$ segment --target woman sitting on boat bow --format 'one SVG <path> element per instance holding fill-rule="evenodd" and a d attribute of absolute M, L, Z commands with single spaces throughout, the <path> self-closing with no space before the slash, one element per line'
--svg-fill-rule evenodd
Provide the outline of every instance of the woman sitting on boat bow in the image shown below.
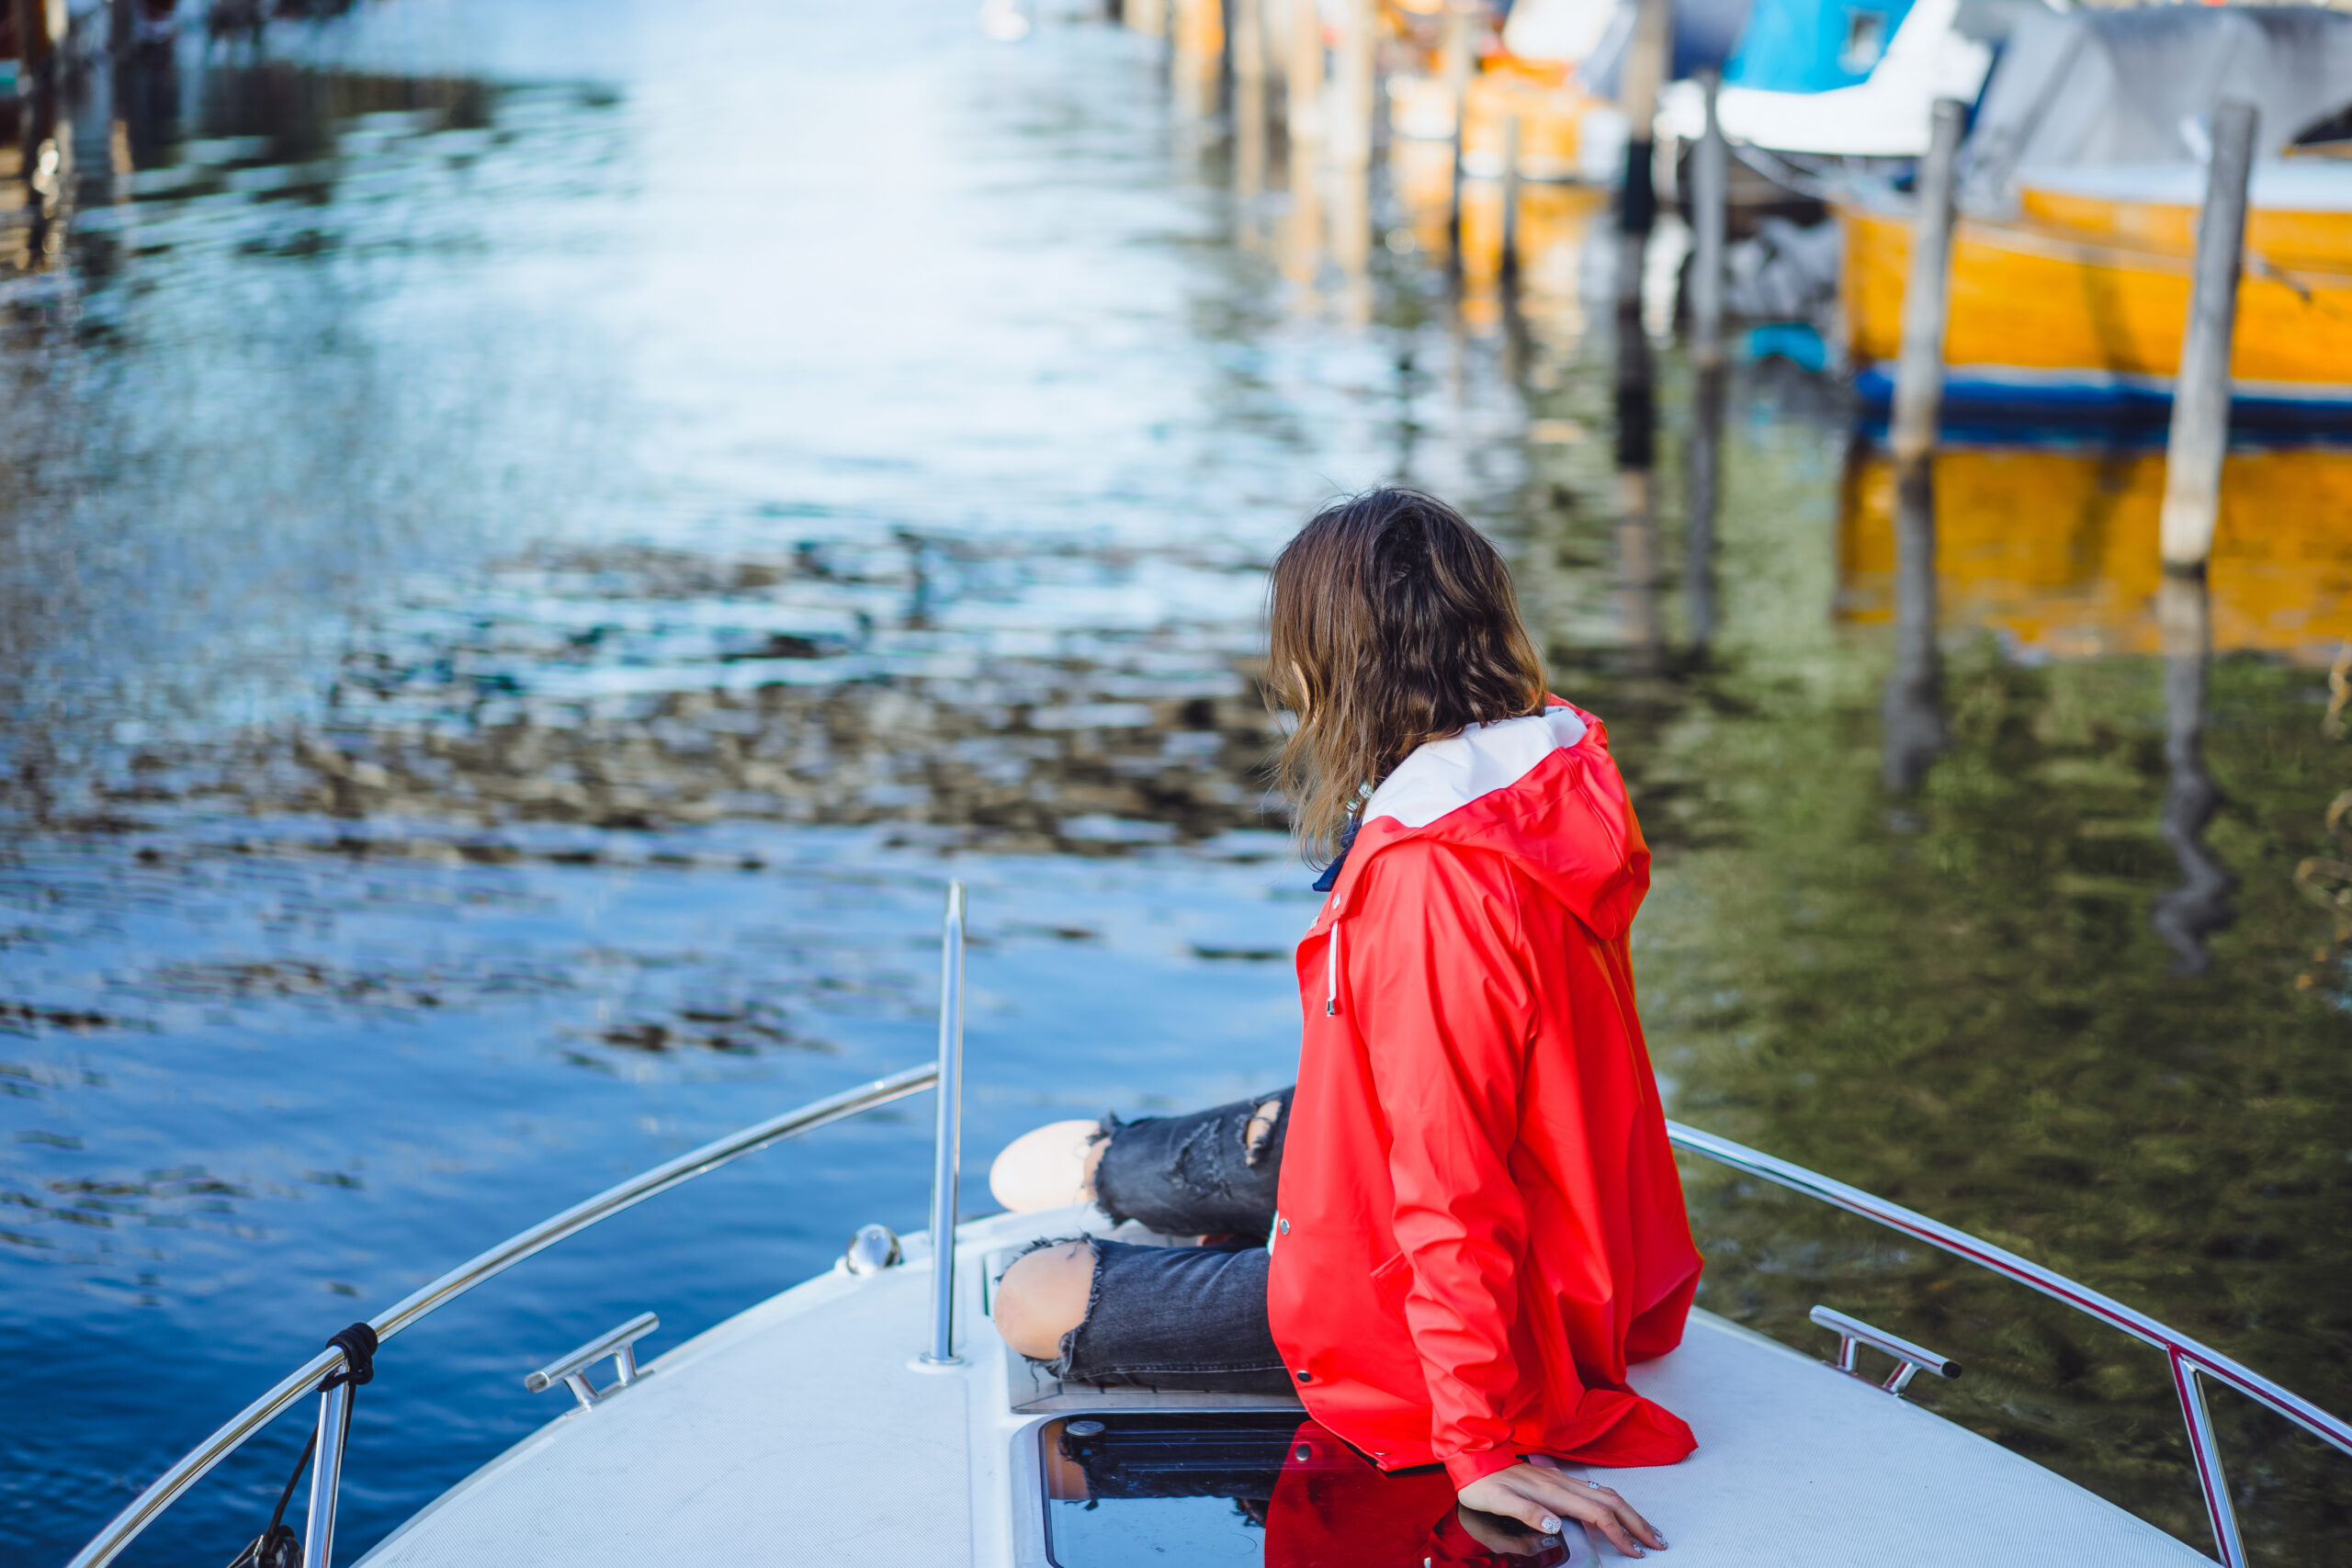
<path fill-rule="evenodd" d="M 1304 845 L 1335 857 L 1317 886 L 1329 896 L 1295 955 L 1305 1021 L 1296 1088 L 1192 1116 L 1040 1128 L 1001 1156 L 991 1184 L 1010 1208 L 1041 1208 L 1083 1197 L 1162 1233 L 1232 1238 L 1193 1249 L 1081 1239 L 1044 1245 L 1013 1262 L 997 1290 L 994 1321 L 1006 1342 L 1069 1382 L 1220 1391 L 1295 1393 L 1314 1417 L 1388 1471 L 1442 1462 L 1463 1505 L 1549 1531 L 1577 1518 L 1632 1555 L 1666 1543 L 1614 1490 L 1563 1474 L 1561 1465 L 1645 1466 L 1678 1461 L 1695 1447 L 1685 1423 L 1626 1386 L 1626 1365 L 1675 1348 L 1701 1273 L 1634 1001 L 1626 933 L 1647 886 L 1649 856 L 1598 719 L 1549 694 L 1501 558 L 1456 512 L 1425 494 L 1387 488 L 1329 506 L 1288 544 L 1272 571 L 1270 666 L 1279 696 L 1299 719 L 1280 761 Z"/>

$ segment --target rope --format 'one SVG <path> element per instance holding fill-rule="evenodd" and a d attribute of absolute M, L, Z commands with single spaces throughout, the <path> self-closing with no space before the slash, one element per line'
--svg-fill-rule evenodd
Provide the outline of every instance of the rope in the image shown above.
<path fill-rule="evenodd" d="M 305 1469 L 311 1462 L 318 1443 L 318 1430 L 314 1425 L 280 1495 L 266 1531 L 232 1564 L 232 1568 L 294 1568 L 300 1558 L 299 1538 L 282 1520 Z M 373 1356 L 380 1344 L 378 1334 L 367 1322 L 357 1322 L 332 1336 L 326 1345 L 342 1349 L 345 1359 L 345 1368 L 323 1378 L 319 1387 L 320 1393 L 348 1383 L 355 1392 L 345 1404 L 339 1444 L 347 1435 L 357 1387 L 374 1380 Z"/>
<path fill-rule="evenodd" d="M 321 1385 L 321 1392 L 346 1382 L 356 1387 L 371 1382 L 374 1376 L 373 1357 L 379 1345 L 378 1334 L 367 1322 L 353 1323 L 332 1337 L 326 1343 L 344 1351 L 346 1363 L 345 1371 L 329 1376 Z"/>

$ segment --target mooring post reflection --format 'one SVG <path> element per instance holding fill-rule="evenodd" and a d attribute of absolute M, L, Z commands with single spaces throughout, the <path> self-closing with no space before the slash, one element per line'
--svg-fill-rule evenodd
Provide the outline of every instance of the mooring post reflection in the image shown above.
<path fill-rule="evenodd" d="M 1939 644 L 1934 466 L 1932 458 L 1896 464 L 1894 660 L 1883 699 L 1883 774 L 1888 789 L 1899 795 L 1916 791 L 1949 742 L 1942 700 L 1942 662 Z"/>
<path fill-rule="evenodd" d="M 1721 469 L 1726 371 L 1720 360 L 1702 363 L 1694 375 L 1689 452 L 1683 572 L 1688 638 L 1693 655 L 1704 655 L 1714 640 L 1717 616 L 1716 529 L 1721 504 Z"/>
<path fill-rule="evenodd" d="M 1269 114 L 1263 0 L 1232 0 L 1227 46 L 1233 88 L 1234 189 L 1239 206 L 1238 235 L 1246 247 L 1254 249 L 1259 236 L 1259 217 L 1255 204 L 1264 191 L 1267 175 Z"/>
<path fill-rule="evenodd" d="M 2211 637 L 2209 592 L 2203 571 L 2167 571 L 2158 588 L 2157 606 L 2164 648 L 2166 784 L 2159 830 L 2177 859 L 2182 885 L 2156 898 L 2150 922 L 2177 953 L 2176 973 L 2202 974 L 2212 964 L 2206 939 L 2232 923 L 2231 894 L 2236 880 L 2202 836 L 2222 804 L 2222 795 L 2208 771 L 2203 753 Z"/>
<path fill-rule="evenodd" d="M 1179 123 L 1195 130 L 1217 112 L 1222 87 L 1226 46 L 1226 25 L 1220 0 L 1170 0 L 1169 35 L 1170 80 Z"/>
<path fill-rule="evenodd" d="M 1658 563 L 1656 533 L 1656 390 L 1653 350 L 1642 323 L 1637 293 L 1630 303 L 1621 297 L 1615 315 L 1614 450 L 1618 509 L 1616 527 L 1620 638 L 1629 670 L 1636 673 L 1653 673 L 1661 667 L 1664 639 L 1657 601 Z"/>

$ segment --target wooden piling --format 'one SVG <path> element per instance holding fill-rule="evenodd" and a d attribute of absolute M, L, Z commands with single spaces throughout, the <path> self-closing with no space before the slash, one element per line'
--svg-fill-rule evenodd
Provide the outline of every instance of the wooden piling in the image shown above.
<path fill-rule="evenodd" d="M 1262 88 L 1267 70 L 1262 0 L 1230 0 L 1231 16 L 1226 41 L 1231 71 L 1238 84 L 1258 83 Z"/>
<path fill-rule="evenodd" d="M 53 55 L 56 39 L 51 26 L 52 20 L 49 0 L 12 0 L 12 13 L 18 46 L 18 64 L 21 81 L 47 69 Z"/>
<path fill-rule="evenodd" d="M 1897 466 L 1922 461 L 1933 451 L 1939 421 L 1948 304 L 1950 251 L 1954 210 L 1954 171 L 1967 109 L 1958 99 L 1940 99 L 1933 107 L 1929 147 L 1919 166 L 1916 194 L 1917 208 L 1912 233 L 1909 275 L 1905 294 L 1890 444 Z"/>
<path fill-rule="evenodd" d="M 1499 276 L 1506 290 L 1515 288 L 1520 281 L 1521 264 L 1521 247 L 1522 186 L 1521 167 L 1522 141 L 1522 118 L 1516 111 L 1505 117 L 1502 155 Z"/>
<path fill-rule="evenodd" d="M 30 221 L 21 232 L 17 265 L 33 268 L 55 258 L 62 236 L 61 217 L 70 176 L 71 137 L 60 135 L 59 44 L 66 20 L 64 7 L 46 0 L 13 0 L 13 17 L 18 40 L 17 106 L 18 165 L 24 185 L 24 206 Z"/>
<path fill-rule="evenodd" d="M 2230 366 L 2250 176 L 2257 115 L 2254 105 L 2233 100 L 2217 106 L 2213 118 L 2207 189 L 2198 226 L 2189 310 L 2174 394 L 2166 456 L 2166 482 L 2160 520 L 2160 548 L 2165 568 L 2175 572 L 2201 572 L 2209 557 L 2218 517 L 2222 473 L 2227 444 L 2232 389 Z"/>
<path fill-rule="evenodd" d="M 1233 79 L 1233 118 L 1236 196 L 1243 202 L 1241 233 L 1245 245 L 1254 248 L 1258 222 L 1253 205 L 1266 185 L 1268 121 L 1267 55 L 1263 26 L 1263 0 L 1231 0 L 1231 20 L 1227 44 Z"/>
<path fill-rule="evenodd" d="M 1618 209 L 1621 242 L 1616 292 L 1620 308 L 1640 301 L 1643 282 L 1643 261 L 1646 239 L 1655 222 L 1657 201 L 1655 184 L 1655 128 L 1658 96 L 1664 84 L 1672 33 L 1671 0 L 1637 0 L 1634 28 L 1623 67 L 1619 103 L 1627 122 L 1628 136 Z"/>
<path fill-rule="evenodd" d="M 1330 106 L 1338 123 L 1327 130 L 1327 144 L 1335 159 L 1351 167 L 1369 164 L 1373 148 L 1373 118 L 1376 110 L 1375 52 L 1378 0 L 1345 0 L 1333 62 L 1334 87 Z"/>
<path fill-rule="evenodd" d="M 1448 224 L 1449 266 L 1458 275 L 1462 269 L 1462 220 L 1464 175 L 1463 158 L 1467 110 L 1467 87 L 1474 70 L 1472 28 L 1473 11 L 1468 0 L 1453 0 L 1445 13 L 1441 62 L 1452 107 L 1452 151 Z"/>
<path fill-rule="evenodd" d="M 1630 231 L 1646 232 L 1655 219 L 1655 128 L 1658 98 L 1665 82 L 1672 32 L 1671 0 L 1637 0 L 1634 31 L 1622 69 L 1619 106 L 1628 123 L 1628 146 L 1620 208 L 1621 226 Z"/>
<path fill-rule="evenodd" d="M 1285 70 L 1287 131 L 1295 147 L 1319 142 L 1322 130 L 1322 103 L 1325 88 L 1325 50 L 1321 19 L 1315 0 L 1289 0 L 1289 42 Z"/>
<path fill-rule="evenodd" d="M 1719 72 L 1709 66 L 1697 73 L 1704 102 L 1704 132 L 1693 150 L 1690 191 L 1694 243 L 1690 276 L 1690 316 L 1694 359 L 1701 370 L 1717 369 L 1723 363 L 1722 322 L 1727 222 L 1728 158 L 1718 116 Z"/>
<path fill-rule="evenodd" d="M 1173 102 L 1180 118 L 1190 131 L 1216 115 L 1220 106 L 1227 62 L 1226 26 L 1222 0 L 1171 0 L 1169 8 L 1169 64 Z"/>

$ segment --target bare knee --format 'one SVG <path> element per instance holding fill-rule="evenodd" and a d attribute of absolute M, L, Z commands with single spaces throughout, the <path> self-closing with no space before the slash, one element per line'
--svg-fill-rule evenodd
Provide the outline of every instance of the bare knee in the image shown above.
<path fill-rule="evenodd" d="M 999 1282 L 995 1295 L 993 1317 L 1000 1336 L 1018 1352 L 1034 1359 L 1047 1360 L 1059 1356 L 1062 1337 L 1083 1322 L 1091 1291 L 1095 1262 L 1091 1247 L 1083 1242 L 1070 1242 L 1033 1251 L 1013 1261 Z"/>
<path fill-rule="evenodd" d="M 1047 1124 L 1021 1136 L 999 1155 L 990 1168 L 989 1183 L 992 1195 L 1010 1212 L 1031 1212 L 1092 1201 L 1094 1174 L 1107 1143 L 1098 1123 L 1088 1120 L 1069 1120 Z"/>

